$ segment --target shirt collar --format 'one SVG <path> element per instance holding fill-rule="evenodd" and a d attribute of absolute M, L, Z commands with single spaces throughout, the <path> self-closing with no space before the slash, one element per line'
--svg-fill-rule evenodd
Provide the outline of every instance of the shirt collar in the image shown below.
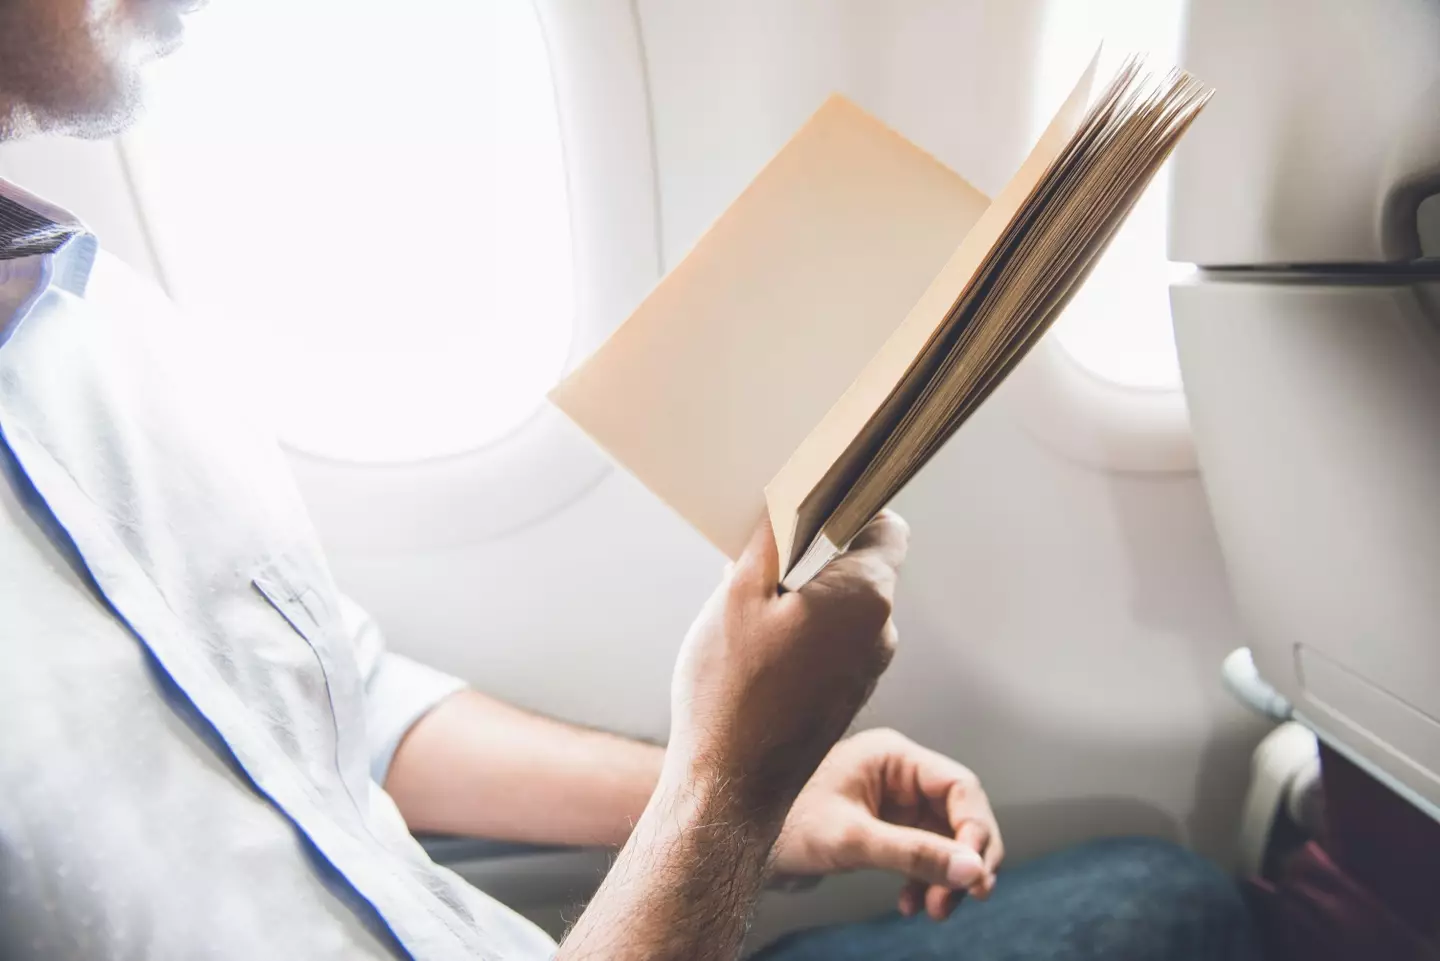
<path fill-rule="evenodd" d="M 0 178 L 0 265 L 35 257 L 48 258 L 49 283 L 78 296 L 83 296 L 98 249 L 98 242 L 80 219 L 62 208 L 50 203 Z"/>

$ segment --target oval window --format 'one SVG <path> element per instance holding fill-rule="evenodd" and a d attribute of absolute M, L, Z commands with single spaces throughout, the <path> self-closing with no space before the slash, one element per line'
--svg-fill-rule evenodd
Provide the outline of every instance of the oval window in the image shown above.
<path fill-rule="evenodd" d="M 1169 286 L 1176 269 L 1167 261 L 1168 166 L 1157 175 L 1087 280 L 1053 327 L 1053 335 L 1070 358 L 1096 377 L 1127 387 L 1172 390 L 1181 386 L 1169 304 Z M 1100 35 L 1106 39 L 1096 78 L 1112 77 L 1123 56 L 1135 51 L 1153 54 L 1158 65 L 1172 64 L 1178 54 L 1183 3 L 1174 0 L 1051 0 L 1048 6 L 1039 61 L 1037 125 L 1045 123 L 1073 80 L 1072 66 L 1087 59 Z"/>
<path fill-rule="evenodd" d="M 533 414 L 565 366 L 574 328 L 575 284 L 562 140 L 546 42 L 532 0 L 413 0 L 404 4 L 357 3 L 352 0 L 248 0 L 213 5 L 192 18 L 185 48 L 153 69 L 149 113 L 124 142 L 167 285 L 182 305 L 243 330 L 255 346 L 257 383 L 273 409 L 282 441 L 301 451 L 350 462 L 406 462 L 472 451 L 513 431 Z"/>

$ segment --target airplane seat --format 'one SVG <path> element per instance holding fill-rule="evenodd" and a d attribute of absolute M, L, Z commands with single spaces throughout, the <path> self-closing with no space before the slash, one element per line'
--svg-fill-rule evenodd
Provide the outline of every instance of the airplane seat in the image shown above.
<path fill-rule="evenodd" d="M 1175 157 L 1169 256 L 1200 268 L 1171 288 L 1176 341 L 1200 471 L 1258 674 L 1293 706 L 1293 715 L 1326 745 L 1435 818 L 1440 815 L 1440 594 L 1435 588 L 1440 556 L 1440 261 L 1427 255 L 1433 232 L 1420 207 L 1440 184 L 1440 6 L 1423 0 L 1382 0 L 1358 6 L 1345 0 L 1275 0 L 1259 7 L 1241 0 L 1196 0 L 1188 11 L 1184 63 L 1220 91 Z M 1358 45 L 1378 55 L 1356 58 L 1333 55 Z"/>
<path fill-rule="evenodd" d="M 1262 860 L 1247 886 L 1263 940 L 1273 961 L 1349 961 L 1361 958 L 1384 958 L 1388 961 L 1433 961 L 1440 949 L 1440 917 L 1433 909 L 1440 897 L 1440 825 L 1293 721 L 1278 728 L 1256 752 L 1255 774 L 1244 826 L 1247 841 L 1260 836 L 1254 829 L 1264 828 L 1264 846 L 1246 849 L 1247 856 L 1260 855 Z"/>
<path fill-rule="evenodd" d="M 1440 6 L 1426 0 L 1269 0 L 1194 0 L 1187 14 L 1183 62 L 1220 91 L 1175 157 L 1169 257 L 1199 268 L 1170 290 L 1176 341 L 1198 462 L 1258 680 L 1275 696 L 1244 699 L 1293 720 L 1261 746 L 1243 838 L 1260 905 L 1279 957 L 1317 959 L 1348 957 L 1434 958 L 1440 897 L 1440 613 L 1440 265 L 1440 57 Z M 1308 830 L 1279 839 L 1275 827 L 1305 769 L 1320 786 Z"/>
<path fill-rule="evenodd" d="M 1238 873 L 1245 878 L 1258 924 L 1274 961 L 1370 958 L 1433 960 L 1440 945 L 1440 917 L 1432 908 L 1440 899 L 1440 824 L 1323 742 L 1298 721 L 1284 721 L 1256 748 L 1240 829 Z M 1253 708 L 1255 700 L 1241 696 Z"/>
<path fill-rule="evenodd" d="M 1251 779 L 1242 810 L 1236 866 L 1237 873 L 1243 877 L 1262 877 L 1272 873 L 1277 857 L 1295 846 L 1298 841 L 1318 836 L 1323 822 L 1323 794 L 1320 787 L 1320 758 L 1317 739 L 1306 727 L 1288 720 L 1274 729 L 1256 748 L 1252 756 Z"/>

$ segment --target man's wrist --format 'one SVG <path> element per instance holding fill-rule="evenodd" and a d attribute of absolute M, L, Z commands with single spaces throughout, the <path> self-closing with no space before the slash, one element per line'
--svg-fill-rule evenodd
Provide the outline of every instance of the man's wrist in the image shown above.
<path fill-rule="evenodd" d="M 739 832 L 737 836 L 763 844 L 768 849 L 778 837 L 799 789 L 787 783 L 771 783 L 771 779 L 763 779 L 720 756 L 667 751 L 655 798 L 678 823 L 694 823 Z"/>
<path fill-rule="evenodd" d="M 601 888 L 561 950 L 563 958 L 641 958 L 672 961 L 737 957 L 756 897 L 762 885 L 778 827 L 769 811 L 757 816 L 738 804 L 727 780 L 669 756 L 654 794 Z"/>

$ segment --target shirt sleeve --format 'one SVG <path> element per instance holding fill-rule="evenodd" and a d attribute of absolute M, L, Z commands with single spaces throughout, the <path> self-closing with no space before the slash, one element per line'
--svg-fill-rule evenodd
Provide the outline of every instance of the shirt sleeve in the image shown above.
<path fill-rule="evenodd" d="M 353 644 L 364 689 L 365 717 L 372 779 L 382 786 L 396 750 L 409 729 L 441 701 L 467 686 L 463 680 L 387 650 L 384 637 L 376 621 L 359 604 L 342 594 L 340 604 L 345 629 Z"/>

